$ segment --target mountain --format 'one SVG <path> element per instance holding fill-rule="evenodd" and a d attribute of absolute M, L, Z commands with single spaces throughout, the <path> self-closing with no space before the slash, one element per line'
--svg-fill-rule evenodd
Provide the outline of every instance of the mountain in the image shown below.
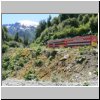
<path fill-rule="evenodd" d="M 37 26 L 36 22 L 34 25 L 32 22 L 28 21 L 19 21 L 21 22 L 17 22 L 13 24 L 3 24 L 3 26 L 6 26 L 8 30 L 9 35 L 14 36 L 15 36 L 16 32 L 18 32 L 20 37 L 23 39 L 25 34 L 31 42 L 35 37 L 35 30 Z"/>

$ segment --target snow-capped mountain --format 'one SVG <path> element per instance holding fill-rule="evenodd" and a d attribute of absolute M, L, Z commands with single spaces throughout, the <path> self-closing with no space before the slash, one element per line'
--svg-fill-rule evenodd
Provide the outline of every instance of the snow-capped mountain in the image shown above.
<path fill-rule="evenodd" d="M 15 32 L 18 32 L 20 37 L 23 38 L 25 34 L 29 39 L 30 40 L 32 41 L 34 39 L 35 35 L 35 30 L 38 24 L 38 23 L 26 20 L 22 20 L 24 21 L 20 21 L 13 24 L 3 24 L 3 26 L 6 26 L 8 30 L 8 33 L 13 36 L 17 33 Z"/>

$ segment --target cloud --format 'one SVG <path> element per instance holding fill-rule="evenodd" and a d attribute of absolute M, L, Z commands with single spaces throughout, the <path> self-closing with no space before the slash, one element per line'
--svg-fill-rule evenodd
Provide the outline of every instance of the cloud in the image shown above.
<path fill-rule="evenodd" d="M 28 20 L 20 20 L 22 21 L 18 21 L 21 25 L 30 26 L 31 26 L 38 27 L 36 26 L 40 23 L 34 21 Z"/>

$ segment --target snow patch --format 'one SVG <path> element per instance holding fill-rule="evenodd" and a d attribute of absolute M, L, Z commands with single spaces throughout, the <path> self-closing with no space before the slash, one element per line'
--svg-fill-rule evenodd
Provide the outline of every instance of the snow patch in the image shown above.
<path fill-rule="evenodd" d="M 28 26 L 32 26 L 37 27 L 39 23 L 37 22 L 36 22 L 29 20 L 20 20 L 22 21 L 18 21 L 21 25 Z"/>

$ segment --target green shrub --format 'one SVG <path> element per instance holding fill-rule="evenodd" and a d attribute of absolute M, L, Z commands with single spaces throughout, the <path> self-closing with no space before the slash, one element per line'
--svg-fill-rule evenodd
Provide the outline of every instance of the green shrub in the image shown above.
<path fill-rule="evenodd" d="M 9 46 L 8 46 L 4 44 L 2 46 L 2 53 L 5 53 L 8 49 Z"/>
<path fill-rule="evenodd" d="M 24 59 L 24 63 L 27 63 L 29 59 L 27 58 L 22 58 Z"/>
<path fill-rule="evenodd" d="M 86 24 L 89 20 L 89 15 L 87 13 L 83 18 L 82 23 Z"/>
<path fill-rule="evenodd" d="M 11 61 L 10 61 L 8 66 L 8 70 L 14 70 L 14 68 L 15 64 L 13 60 Z"/>
<path fill-rule="evenodd" d="M 94 71 L 94 75 L 95 73 L 98 77 L 98 69 Z"/>
<path fill-rule="evenodd" d="M 9 62 L 10 60 L 8 56 L 4 56 L 2 60 L 2 68 L 5 70 L 9 69 L 8 68 Z"/>
<path fill-rule="evenodd" d="M 10 60 L 11 59 L 7 56 L 6 56 L 2 59 L 6 62 Z"/>
<path fill-rule="evenodd" d="M 32 71 L 29 71 L 29 72 L 25 74 L 24 79 L 26 80 L 30 80 L 37 79 L 37 76 L 35 74 L 34 75 Z"/>
<path fill-rule="evenodd" d="M 88 24 L 84 26 L 82 25 L 81 24 L 79 28 L 77 28 L 77 35 L 81 36 L 84 35 L 88 34 L 89 30 L 90 32 L 89 25 Z"/>
<path fill-rule="evenodd" d="M 5 80 L 8 76 L 6 71 L 2 71 L 2 80 Z"/>
<path fill-rule="evenodd" d="M 9 69 L 8 68 L 9 63 L 7 62 L 3 62 L 2 64 L 2 68 L 5 70 Z"/>
<path fill-rule="evenodd" d="M 19 66 L 23 67 L 24 65 L 24 63 L 23 62 L 19 62 Z"/>
<path fill-rule="evenodd" d="M 23 59 L 25 58 L 19 58 L 19 59 L 14 61 L 13 59 L 14 65 L 12 63 L 12 65 L 14 68 L 14 70 L 19 70 L 25 65 L 23 64 L 27 62 Z"/>
<path fill-rule="evenodd" d="M 62 22 L 63 23 L 63 27 L 67 26 L 68 25 L 76 27 L 80 26 L 79 25 L 78 19 L 77 21 L 75 18 L 70 18 Z"/>
<path fill-rule="evenodd" d="M 52 82 L 58 82 L 59 81 L 58 77 L 55 76 L 57 75 L 53 75 L 51 79 Z"/>
<path fill-rule="evenodd" d="M 16 61 L 20 59 L 20 55 L 18 54 L 16 54 L 15 59 Z"/>
<path fill-rule="evenodd" d="M 9 44 L 10 47 L 19 47 L 20 46 L 18 42 L 12 41 L 10 41 Z"/>
<path fill-rule="evenodd" d="M 57 51 L 53 50 L 49 51 L 51 52 L 47 52 L 46 56 L 49 57 L 49 61 L 50 60 L 54 59 L 57 53 Z"/>
<path fill-rule="evenodd" d="M 82 64 L 83 62 L 86 58 L 81 56 L 80 56 L 76 58 L 76 62 Z"/>
<path fill-rule="evenodd" d="M 14 70 L 14 66 L 15 65 L 11 64 L 8 66 L 8 70 Z"/>
<path fill-rule="evenodd" d="M 44 64 L 43 63 L 40 59 L 36 60 L 35 59 L 34 65 L 40 67 Z"/>
<path fill-rule="evenodd" d="M 95 51 L 96 50 L 91 50 L 94 55 L 97 55 L 99 53 Z"/>
<path fill-rule="evenodd" d="M 41 53 L 41 48 L 39 46 L 35 51 L 36 56 L 40 55 Z"/>
<path fill-rule="evenodd" d="M 52 82 L 58 82 L 58 78 L 52 78 Z"/>
<path fill-rule="evenodd" d="M 53 50 L 50 52 L 50 55 L 55 57 L 55 56 L 57 53 L 57 51 Z"/>
<path fill-rule="evenodd" d="M 85 48 L 83 47 L 79 47 L 79 51 L 80 55 L 83 55 L 85 52 Z"/>
<path fill-rule="evenodd" d="M 18 65 L 22 67 L 24 66 L 24 61 L 21 57 L 21 59 L 19 59 Z"/>
<path fill-rule="evenodd" d="M 49 56 L 49 60 L 55 59 L 54 58 L 54 56 Z"/>
<path fill-rule="evenodd" d="M 21 69 L 22 67 L 17 65 L 15 67 L 14 65 L 14 70 L 17 71 Z"/>
<path fill-rule="evenodd" d="M 80 55 L 83 55 L 85 53 L 82 51 L 80 51 Z"/>
<path fill-rule="evenodd" d="M 44 51 L 44 53 L 47 58 L 50 57 L 50 52 L 48 51 Z"/>
<path fill-rule="evenodd" d="M 83 86 L 89 86 L 89 83 L 88 82 L 84 82 Z"/>
<path fill-rule="evenodd" d="M 98 33 L 98 16 L 94 17 L 92 17 L 89 22 L 90 27 L 91 31 L 95 34 L 97 31 Z"/>

